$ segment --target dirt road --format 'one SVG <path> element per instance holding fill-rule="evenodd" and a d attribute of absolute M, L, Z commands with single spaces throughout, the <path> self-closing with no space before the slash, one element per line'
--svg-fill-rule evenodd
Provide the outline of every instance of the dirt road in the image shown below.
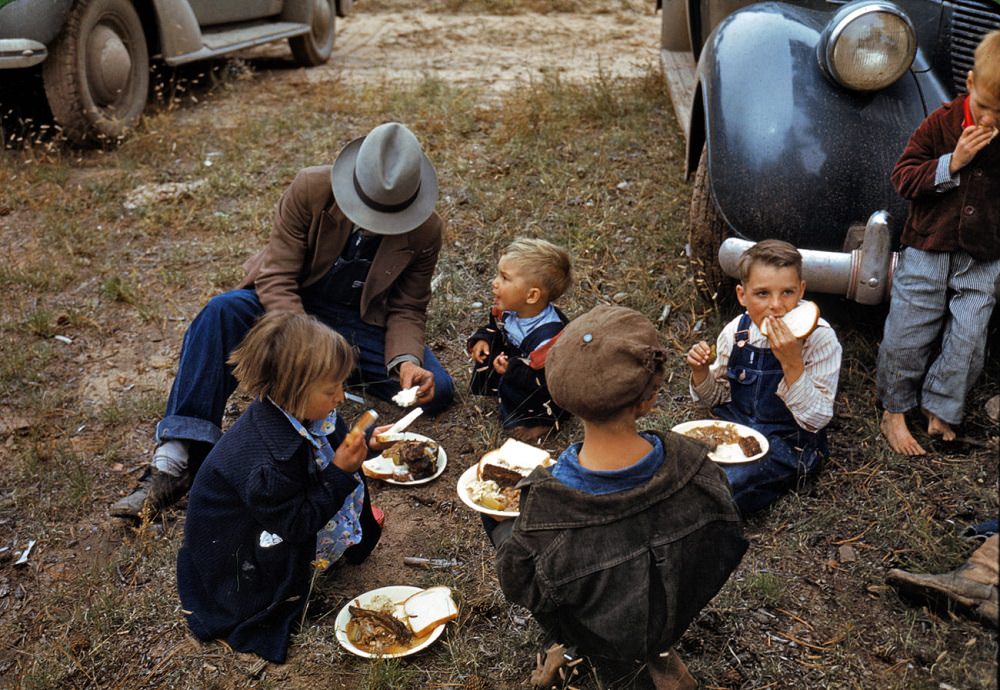
<path fill-rule="evenodd" d="M 643 11 L 620 11 L 603 14 L 526 14 L 509 16 L 455 15 L 410 11 L 396 15 L 355 13 L 340 22 L 333 60 L 323 67 L 302 72 L 310 83 L 338 78 L 354 84 L 374 85 L 383 80 L 417 81 L 429 75 L 457 85 L 481 87 L 486 94 L 504 90 L 516 83 L 554 75 L 566 80 L 589 79 L 601 75 L 611 78 L 641 74 L 656 63 L 660 18 L 650 7 Z"/>

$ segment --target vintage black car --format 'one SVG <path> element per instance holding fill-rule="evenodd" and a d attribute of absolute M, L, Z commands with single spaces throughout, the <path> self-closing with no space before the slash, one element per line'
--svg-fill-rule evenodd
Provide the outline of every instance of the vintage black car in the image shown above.
<path fill-rule="evenodd" d="M 768 238 L 784 239 L 804 250 L 806 281 L 813 291 L 837 293 L 869 305 L 888 299 L 888 285 L 907 206 L 890 185 L 889 174 L 908 138 L 926 115 L 964 90 L 975 47 L 987 32 L 1000 28 L 999 0 L 792 0 L 785 2 L 755 2 L 748 0 L 662 0 L 661 60 L 677 116 L 687 136 L 687 173 L 694 176 L 690 218 L 690 250 L 709 291 L 727 274 L 735 277 L 735 262 L 748 243 Z"/>
<path fill-rule="evenodd" d="M 116 141 L 137 123 L 148 97 L 150 58 L 158 56 L 167 64 L 173 66 L 210 58 L 277 40 L 288 39 L 295 62 L 308 67 L 327 62 L 334 45 L 336 16 L 344 16 L 351 10 L 351 0 L 0 0 L 0 70 L 29 68 L 41 63 L 46 96 L 56 121 L 71 141 L 82 143 Z"/>

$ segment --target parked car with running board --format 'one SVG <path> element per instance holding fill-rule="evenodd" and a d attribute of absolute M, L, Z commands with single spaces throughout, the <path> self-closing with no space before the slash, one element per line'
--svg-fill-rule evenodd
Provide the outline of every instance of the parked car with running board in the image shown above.
<path fill-rule="evenodd" d="M 221 56 L 243 49 L 287 38 L 294 60 L 305 67 L 327 62 L 334 46 L 336 17 L 348 15 L 354 0 L 76 0 L 0 0 L 0 70 L 28 68 L 41 63 L 45 93 L 54 117 L 69 140 L 80 144 L 116 141 L 137 123 L 147 101 L 151 57 L 159 56 L 166 64 L 174 66 Z"/>

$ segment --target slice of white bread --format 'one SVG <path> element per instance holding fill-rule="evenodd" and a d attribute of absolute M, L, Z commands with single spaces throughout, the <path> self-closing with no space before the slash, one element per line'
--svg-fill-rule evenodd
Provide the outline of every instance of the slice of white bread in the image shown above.
<path fill-rule="evenodd" d="M 431 632 L 439 625 L 455 619 L 458 615 L 458 608 L 451 594 L 451 589 L 445 586 L 435 586 L 416 593 L 397 605 L 395 615 L 409 626 L 415 637 L 421 637 Z"/>
<path fill-rule="evenodd" d="M 416 403 L 419 387 L 420 386 L 414 386 L 409 388 L 403 389 L 392 397 L 392 401 L 401 407 L 410 407 Z"/>
<path fill-rule="evenodd" d="M 409 475 L 406 467 L 395 465 L 391 459 L 383 456 L 378 457 L 365 461 L 362 465 L 362 471 L 367 477 L 381 479 L 389 479 L 406 480 Z"/>
<path fill-rule="evenodd" d="M 817 326 L 820 314 L 818 306 L 813 301 L 806 301 L 785 314 L 781 319 L 789 328 L 794 336 L 800 339 L 808 337 Z M 761 322 L 760 330 L 764 336 L 768 337 L 767 320 Z"/>
<path fill-rule="evenodd" d="M 520 478 L 528 475 L 538 465 L 547 466 L 552 464 L 551 457 L 547 451 L 514 439 L 508 439 L 501 447 L 488 452 L 479 460 L 477 472 L 477 479 L 492 479 L 502 486 L 513 486 Z"/>

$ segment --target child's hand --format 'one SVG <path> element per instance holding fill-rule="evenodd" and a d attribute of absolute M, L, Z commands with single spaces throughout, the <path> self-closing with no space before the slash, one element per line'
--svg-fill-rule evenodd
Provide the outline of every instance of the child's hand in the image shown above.
<path fill-rule="evenodd" d="M 686 356 L 686 361 L 688 365 L 692 370 L 692 381 L 694 385 L 698 385 L 707 378 L 709 371 L 709 366 L 715 359 L 712 349 L 706 341 L 700 341 L 691 347 Z"/>
<path fill-rule="evenodd" d="M 804 370 L 803 356 L 804 340 L 795 337 L 787 325 L 781 318 L 770 315 L 767 318 L 768 343 L 772 352 L 781 364 L 786 384 L 791 385 L 801 376 Z"/>
<path fill-rule="evenodd" d="M 474 361 L 480 364 L 484 362 L 489 355 L 489 343 L 484 340 L 477 340 L 470 349 L 470 353 Z"/>
<path fill-rule="evenodd" d="M 505 353 L 501 353 L 496 356 L 493 363 L 493 367 L 496 373 L 502 376 L 506 374 L 508 367 L 509 360 Z"/>
<path fill-rule="evenodd" d="M 381 434 L 385 433 L 392 425 L 388 424 L 377 427 L 374 429 L 368 442 L 368 447 L 374 451 L 380 451 L 392 444 L 389 443 L 378 442 L 377 437 Z"/>
<path fill-rule="evenodd" d="M 957 143 L 950 162 L 949 172 L 953 175 L 970 163 L 980 150 L 990 143 L 994 131 L 992 127 L 973 125 L 964 129 Z"/>
<path fill-rule="evenodd" d="M 363 434 L 349 434 L 336 450 L 333 460 L 333 464 L 344 472 L 350 473 L 357 472 L 366 458 L 367 454 L 367 447 Z"/>

